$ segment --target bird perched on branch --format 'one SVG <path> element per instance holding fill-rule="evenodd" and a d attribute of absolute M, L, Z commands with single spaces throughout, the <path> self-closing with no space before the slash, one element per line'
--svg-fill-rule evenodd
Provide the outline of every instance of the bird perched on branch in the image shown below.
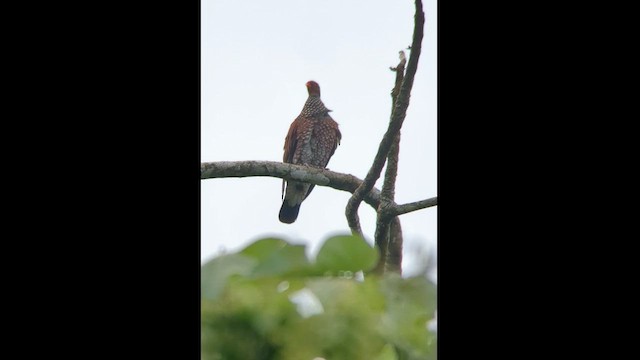
<path fill-rule="evenodd" d="M 328 113 L 332 110 L 327 109 L 320 98 L 320 86 L 314 81 L 308 81 L 306 85 L 309 95 L 300 114 L 292 123 L 285 139 L 283 162 L 320 168 L 325 168 L 340 142 L 341 136 L 338 125 Z M 301 203 L 307 198 L 315 185 L 296 181 L 283 181 L 283 202 L 279 214 L 279 220 L 284 223 L 291 224 L 297 219 Z"/>

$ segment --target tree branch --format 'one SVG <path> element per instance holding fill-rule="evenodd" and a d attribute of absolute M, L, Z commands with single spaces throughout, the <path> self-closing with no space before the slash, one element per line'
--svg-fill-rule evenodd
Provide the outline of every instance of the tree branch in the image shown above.
<path fill-rule="evenodd" d="M 400 225 L 399 217 L 393 217 L 390 223 L 389 228 L 389 244 L 388 248 L 387 261 L 385 271 L 394 272 L 400 274 L 402 273 L 402 268 L 401 266 L 402 262 L 403 240 L 402 229 Z"/>
<path fill-rule="evenodd" d="M 381 192 L 383 198 L 393 200 L 395 195 L 395 186 L 397 174 L 399 155 L 400 131 L 398 131 L 392 142 L 387 158 L 387 167 L 386 167 L 384 180 Z M 403 82 L 406 59 L 404 52 L 400 51 L 399 53 L 400 61 L 397 67 L 391 69 L 396 72 L 396 76 L 395 85 L 391 92 L 392 100 L 392 112 L 396 105 L 402 82 Z"/>
<path fill-rule="evenodd" d="M 413 38 L 411 49 L 411 54 L 407 66 L 406 74 L 399 92 L 396 104 L 394 108 L 388 128 L 381 141 L 372 165 L 361 185 L 355 191 L 346 206 L 345 213 L 349 226 L 354 234 L 362 235 L 357 212 L 359 206 L 365 196 L 373 187 L 376 181 L 379 177 L 384 166 L 390 148 L 403 123 L 409 103 L 410 94 L 421 50 L 421 44 L 423 36 L 424 18 L 421 0 L 416 0 L 415 3 L 416 8 Z"/>
<path fill-rule="evenodd" d="M 362 180 L 352 175 L 334 172 L 326 169 L 322 169 L 305 166 L 279 162 L 269 161 L 233 161 L 211 162 L 201 163 L 200 176 L 201 180 L 216 178 L 241 177 L 249 177 L 264 176 L 306 182 L 321 186 L 325 186 L 352 193 L 362 184 Z M 380 191 L 375 188 L 365 196 L 364 201 L 376 210 L 380 202 Z"/>
<path fill-rule="evenodd" d="M 396 216 L 404 214 L 418 210 L 438 205 L 437 204 L 437 197 L 427 199 L 423 200 L 396 206 L 390 209 L 391 216 Z"/>
<path fill-rule="evenodd" d="M 201 163 L 200 180 L 219 178 L 239 177 L 269 177 L 308 182 L 317 185 L 330 187 L 335 189 L 352 193 L 362 184 L 362 180 L 350 174 L 345 174 L 323 169 L 272 161 L 233 161 L 207 162 Z M 387 202 L 387 216 L 395 216 L 428 207 L 437 205 L 437 197 L 401 205 L 397 205 L 393 202 Z M 373 188 L 364 198 L 365 202 L 377 210 L 381 202 L 381 193 L 377 188 Z"/>
<path fill-rule="evenodd" d="M 381 264 L 375 269 L 381 274 L 387 269 L 386 264 L 397 260 L 397 268 L 399 271 L 402 257 L 402 251 L 398 253 L 397 249 L 389 249 L 391 245 L 402 248 L 401 227 L 400 221 L 396 221 L 393 229 L 395 235 L 400 234 L 400 238 L 392 236 L 390 222 L 392 218 L 388 216 L 384 216 L 385 212 L 380 207 L 389 207 L 391 202 L 393 202 L 395 197 L 395 187 L 397 175 L 399 156 L 399 147 L 401 135 L 400 130 L 394 138 L 387 157 L 387 161 L 383 184 L 381 192 L 381 203 L 377 212 L 375 239 L 375 243 L 380 250 L 381 254 L 380 260 Z M 392 113 L 395 108 L 400 90 L 404 77 L 406 58 L 404 51 L 399 51 L 400 63 L 395 67 L 389 68 L 396 73 L 395 84 L 391 92 L 392 102 Z M 394 257 L 390 256 L 393 251 Z M 394 237 L 393 241 L 390 240 Z"/>

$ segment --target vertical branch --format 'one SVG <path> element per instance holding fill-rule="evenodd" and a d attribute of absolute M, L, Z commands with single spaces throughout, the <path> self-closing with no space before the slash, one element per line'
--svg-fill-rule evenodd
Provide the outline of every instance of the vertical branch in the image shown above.
<path fill-rule="evenodd" d="M 381 254 L 379 267 L 376 270 L 383 272 L 387 269 L 401 273 L 402 249 L 402 240 L 400 222 L 398 217 L 393 217 L 385 216 L 385 211 L 379 208 L 377 215 L 375 238 L 375 243 L 380 250 Z M 399 156 L 399 146 L 401 135 L 399 130 L 392 142 L 387 158 L 387 163 L 381 195 L 381 200 L 380 207 L 385 207 L 388 203 L 393 203 L 395 195 L 395 186 L 397 175 Z M 406 57 L 404 52 L 400 50 L 399 55 L 400 61 L 396 68 L 389 68 L 396 73 L 395 85 L 391 92 L 392 100 L 392 115 L 395 108 L 402 83 L 404 79 L 404 74 L 406 61 Z M 394 220 L 392 226 L 389 225 L 392 219 Z"/>
<path fill-rule="evenodd" d="M 389 239 L 387 255 L 387 263 L 384 271 L 395 272 L 399 274 L 403 273 L 401 265 L 402 261 L 403 239 L 401 225 L 399 217 L 393 217 L 390 223 L 389 230 Z"/>
<path fill-rule="evenodd" d="M 410 95 L 421 51 L 421 44 L 423 36 L 423 31 L 425 19 L 421 0 L 416 0 L 415 3 L 416 10 L 415 15 L 413 38 L 411 46 L 412 51 L 406 69 L 406 73 L 396 99 L 396 103 L 393 109 L 390 122 L 388 128 L 381 141 L 372 165 L 361 185 L 356 189 L 348 202 L 345 210 L 345 214 L 352 233 L 362 235 L 357 212 L 358 208 L 364 197 L 373 187 L 380 175 L 385 164 L 391 147 L 402 126 L 409 103 Z M 382 214 L 379 208 L 378 213 L 379 220 L 385 220 L 383 216 L 391 216 Z M 384 234 L 388 231 L 384 229 L 376 229 L 376 233 L 380 234 Z M 385 248 L 379 248 L 382 254 L 386 254 Z M 385 262 L 385 257 L 380 260 Z M 382 221 L 377 221 L 378 225 Z"/>
<path fill-rule="evenodd" d="M 389 250 L 390 232 L 389 221 L 385 220 L 385 216 L 382 215 L 389 206 L 390 203 L 381 198 L 381 200 L 377 209 L 376 227 L 374 235 L 376 247 L 379 249 L 380 255 L 378 263 L 373 272 L 377 274 L 384 274 L 389 257 Z"/>
<path fill-rule="evenodd" d="M 397 174 L 399 148 L 399 144 L 401 135 L 400 129 L 394 138 L 387 157 L 387 164 L 384 181 L 382 189 L 382 196 L 389 200 L 394 200 L 395 192 L 395 185 Z M 391 92 L 392 100 L 392 113 L 396 106 L 398 96 L 400 92 L 401 85 L 404 78 L 404 74 L 406 61 L 406 57 L 403 50 L 399 52 L 400 62 L 396 68 L 391 68 L 391 70 L 396 72 L 396 76 L 395 85 Z"/>

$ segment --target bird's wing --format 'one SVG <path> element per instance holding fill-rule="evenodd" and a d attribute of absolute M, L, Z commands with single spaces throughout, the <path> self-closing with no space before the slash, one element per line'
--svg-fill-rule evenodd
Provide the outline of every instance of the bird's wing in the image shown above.
<path fill-rule="evenodd" d="M 335 152 L 335 151 L 340 144 L 341 138 L 342 136 L 340 130 L 338 129 L 337 122 L 335 128 L 335 131 L 336 135 L 335 140 L 335 144 L 331 153 L 330 158 Z"/>
<path fill-rule="evenodd" d="M 283 163 L 293 163 L 293 158 L 297 144 L 297 129 L 300 123 L 299 118 L 296 118 L 291 124 L 285 139 L 284 148 Z M 282 185 L 282 197 L 284 200 L 285 186 L 286 181 L 283 178 Z"/>
<path fill-rule="evenodd" d="M 340 143 L 342 136 L 337 123 L 332 117 L 327 114 L 324 121 L 328 129 L 326 130 L 329 138 L 333 146 L 332 146 L 327 158 L 325 160 L 325 168 L 335 151 Z"/>
<path fill-rule="evenodd" d="M 296 148 L 298 140 L 298 127 L 300 126 L 301 120 L 300 118 L 296 118 L 291 124 L 288 132 L 285 139 L 284 149 L 283 162 L 288 163 L 292 163 Z"/>

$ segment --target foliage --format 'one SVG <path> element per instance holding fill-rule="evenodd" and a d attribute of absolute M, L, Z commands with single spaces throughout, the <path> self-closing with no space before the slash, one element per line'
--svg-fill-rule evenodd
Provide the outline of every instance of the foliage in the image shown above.
<path fill-rule="evenodd" d="M 331 237 L 325 241 L 313 262 L 307 259 L 304 245 L 293 245 L 281 239 L 267 238 L 259 240 L 238 252 L 217 257 L 203 265 L 201 280 L 201 347 L 203 360 L 251 360 L 266 359 L 299 360 L 303 359 L 351 360 L 366 359 L 381 360 L 436 359 L 436 334 L 428 329 L 427 324 L 433 319 L 436 306 L 436 286 L 425 277 L 402 278 L 394 274 L 377 277 L 364 273 L 373 268 L 378 260 L 378 251 L 359 237 L 346 235 Z"/>

